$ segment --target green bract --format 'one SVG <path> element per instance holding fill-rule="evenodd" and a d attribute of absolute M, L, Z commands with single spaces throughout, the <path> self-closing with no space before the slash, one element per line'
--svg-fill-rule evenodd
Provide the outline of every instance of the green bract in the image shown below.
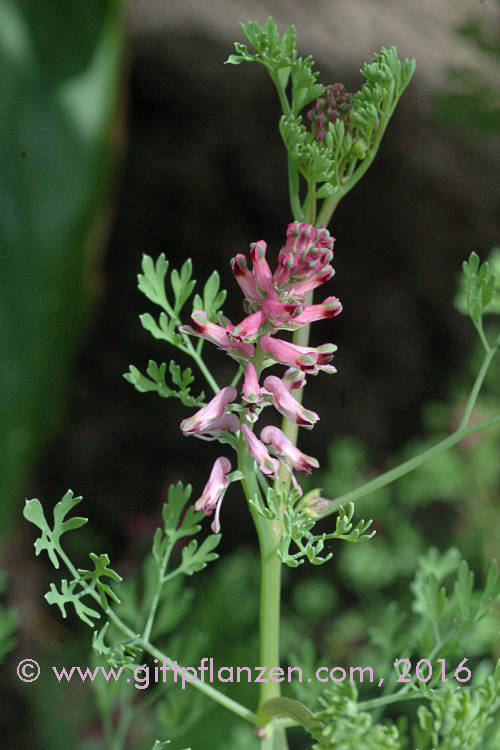
<path fill-rule="evenodd" d="M 339 118 L 329 124 L 323 140 L 319 140 L 304 121 L 302 109 L 323 95 L 325 87 L 317 82 L 318 72 L 313 70 L 314 62 L 311 57 L 301 58 L 295 48 L 295 29 L 292 25 L 281 37 L 271 16 L 262 27 L 254 21 L 242 26 L 243 33 L 256 52 L 250 52 L 245 44 L 235 43 L 235 53 L 228 58 L 227 63 L 258 62 L 265 67 L 276 87 L 283 111 L 279 128 L 289 157 L 289 182 L 292 211 L 295 219 L 326 226 L 337 204 L 356 184 L 374 159 L 388 123 L 415 70 L 415 60 L 398 60 L 396 48 L 383 49 L 360 70 L 366 81 L 354 95 L 346 124 Z M 302 201 L 299 174 L 303 177 L 307 186 L 307 195 Z M 325 201 L 320 207 L 315 204 L 318 200 Z"/>

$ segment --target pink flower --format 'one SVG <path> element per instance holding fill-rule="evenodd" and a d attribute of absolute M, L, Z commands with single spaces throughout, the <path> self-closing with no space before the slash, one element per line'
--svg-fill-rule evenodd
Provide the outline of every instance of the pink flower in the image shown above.
<path fill-rule="evenodd" d="M 300 451 L 279 428 L 272 426 L 266 426 L 260 433 L 261 440 L 265 443 L 271 445 L 275 453 L 284 459 L 287 465 L 297 471 L 305 475 L 310 475 L 313 468 L 319 468 L 319 463 L 316 458 L 307 455 Z"/>
<path fill-rule="evenodd" d="M 269 321 L 276 327 L 282 326 L 295 318 L 303 309 L 302 305 L 296 302 L 282 302 L 272 299 L 267 299 L 263 302 L 262 309 Z"/>
<path fill-rule="evenodd" d="M 287 329 L 295 329 L 322 319 L 334 317 L 341 313 L 343 307 L 337 297 L 332 296 L 326 298 L 322 303 L 305 306 L 296 316 L 290 318 L 287 322 Z"/>
<path fill-rule="evenodd" d="M 245 375 L 242 390 L 243 399 L 250 404 L 259 404 L 262 400 L 261 390 L 259 384 L 256 370 L 254 366 L 251 362 L 247 362 L 245 370 Z"/>
<path fill-rule="evenodd" d="M 278 257 L 278 267 L 274 275 L 274 280 L 277 286 L 287 285 L 297 287 L 293 284 L 293 280 L 301 280 L 305 282 L 321 278 L 325 281 L 333 275 L 333 270 L 329 264 L 333 258 L 333 249 L 334 239 L 325 227 L 315 228 L 309 224 L 294 222 L 287 227 L 287 240 Z"/>
<path fill-rule="evenodd" d="M 228 334 L 231 340 L 241 342 L 247 339 L 255 339 L 258 333 L 260 327 L 266 321 L 266 314 L 261 310 L 254 313 L 246 317 L 237 326 L 228 325 L 227 328 Z"/>
<path fill-rule="evenodd" d="M 264 381 L 264 387 L 272 396 L 274 406 L 283 416 L 299 425 L 309 428 L 313 427 L 319 419 L 319 415 L 312 411 L 305 409 L 291 394 L 280 378 L 270 375 Z"/>
<path fill-rule="evenodd" d="M 290 367 L 285 372 L 282 378 L 282 383 L 289 391 L 299 389 L 304 387 L 306 383 L 306 377 L 304 372 L 300 370 Z"/>
<path fill-rule="evenodd" d="M 256 281 L 253 273 L 249 270 L 246 257 L 243 254 L 239 253 L 232 259 L 231 264 L 232 270 L 236 280 L 239 285 L 244 297 L 254 304 L 261 304 L 262 298 L 257 290 Z"/>
<path fill-rule="evenodd" d="M 276 477 L 279 470 L 279 461 L 278 461 L 270 456 L 265 446 L 245 424 L 241 424 L 241 432 L 248 445 L 249 451 L 253 458 L 258 462 L 261 472 L 266 475 Z"/>
<path fill-rule="evenodd" d="M 220 348 L 230 353 L 234 350 L 239 350 L 243 356 L 248 357 L 254 356 L 255 348 L 251 343 L 247 343 L 231 339 L 227 327 L 211 322 L 205 312 L 201 310 L 194 310 L 191 316 L 194 328 L 187 326 L 182 326 L 178 329 L 184 333 L 206 339 Z M 228 324 L 232 328 L 233 324 Z"/>
<path fill-rule="evenodd" d="M 225 457 L 218 457 L 214 463 L 210 476 L 200 497 L 196 502 L 194 506 L 196 511 L 202 511 L 206 517 L 215 510 L 215 515 L 211 527 L 213 533 L 218 533 L 220 529 L 219 517 L 221 504 L 229 483 L 227 475 L 231 470 L 231 462 Z"/>
<path fill-rule="evenodd" d="M 325 344 L 316 348 L 305 347 L 297 345 L 269 336 L 262 336 L 259 342 L 261 349 L 269 354 L 278 362 L 282 364 L 297 368 L 309 373 L 315 374 L 321 370 L 328 372 L 336 372 L 335 368 L 326 364 L 333 359 L 333 355 L 337 348 L 334 344 Z"/>
<path fill-rule="evenodd" d="M 256 283 L 257 289 L 264 298 L 277 299 L 277 292 L 274 286 L 273 277 L 272 273 L 266 259 L 266 255 L 267 243 L 262 240 L 252 244 L 250 253 L 253 263 L 253 273 Z"/>
<path fill-rule="evenodd" d="M 298 298 L 302 298 L 305 294 L 328 281 L 334 275 L 334 271 L 331 266 L 327 266 L 325 270 L 303 281 L 295 282 L 291 284 L 289 293 Z"/>
<path fill-rule="evenodd" d="M 190 417 L 183 420 L 180 424 L 180 428 L 184 434 L 200 437 L 206 433 L 216 436 L 224 429 L 228 429 L 232 432 L 236 432 L 239 428 L 239 421 L 236 414 L 226 414 L 226 408 L 228 404 L 236 399 L 238 394 L 236 388 L 228 386 L 221 389 L 211 400 L 207 405 L 203 407 Z"/>

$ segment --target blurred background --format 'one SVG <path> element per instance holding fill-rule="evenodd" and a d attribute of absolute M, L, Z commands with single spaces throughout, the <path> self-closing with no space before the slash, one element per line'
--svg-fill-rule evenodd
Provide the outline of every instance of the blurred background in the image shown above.
<path fill-rule="evenodd" d="M 69 487 L 82 496 L 90 524 L 73 543 L 75 555 L 108 551 L 120 573 L 133 569 L 148 549 L 170 481 L 193 481 L 193 497 L 200 495 L 214 456 L 211 446 L 179 438 L 178 425 L 187 412 L 180 404 L 137 393 L 122 377 L 131 363 L 144 370 L 148 359 L 167 360 L 173 355 L 142 329 L 137 316 L 151 308 L 135 287 L 142 254 L 165 254 L 176 268 L 189 256 L 202 283 L 216 267 L 230 296 L 224 310 L 232 320 L 241 314 L 240 294 L 230 272 L 229 259 L 261 238 L 277 253 L 289 221 L 285 157 L 277 127 L 280 111 L 271 83 L 260 66 L 223 66 L 235 40 L 242 40 L 238 22 L 273 16 L 281 31 L 295 23 L 300 53 L 314 55 L 322 83 L 343 82 L 350 91 L 361 86 L 360 66 L 383 46 L 397 46 L 400 57 L 416 57 L 417 71 L 397 110 L 372 169 L 336 211 L 330 229 L 336 240 L 336 273 L 328 292 L 343 300 L 343 316 L 318 328 L 316 344 L 331 339 L 339 346 L 335 378 L 316 378 L 307 392 L 307 406 L 321 413 L 320 426 L 303 437 L 302 448 L 320 459 L 324 492 L 337 494 L 418 449 L 418 442 L 450 432 L 478 364 L 473 326 L 452 306 L 458 270 L 472 249 L 484 258 L 498 241 L 499 191 L 499 5 L 497 1 L 323 0 L 311 10 L 299 2 L 187 1 L 52 0 L 43 5 L 29 0 L 4 0 L 0 8 L 0 55 L 3 84 L 0 97 L 1 381 L 0 421 L 1 567 L 6 571 L 5 604 L 16 616 L 16 648 L 5 661 L 0 720 L 7 749 L 104 748 L 91 693 L 81 687 L 78 700 L 47 684 L 22 685 L 15 677 L 15 666 L 23 654 L 41 654 L 46 663 L 88 663 L 79 623 L 63 620 L 42 600 L 52 574 L 47 561 L 33 557 L 33 529 L 21 518 L 24 497 L 38 497 L 50 508 Z M 293 572 L 286 580 L 284 647 L 309 637 L 333 659 L 357 664 L 381 602 L 406 591 L 418 557 L 431 543 L 443 549 L 456 544 L 480 573 L 500 545 L 498 429 L 387 492 L 365 500 L 358 512 L 374 516 L 377 538 L 363 549 L 342 550 L 323 570 Z M 207 572 L 192 604 L 214 656 L 228 642 L 241 643 L 241 655 L 252 650 L 256 579 L 255 538 L 242 500 L 234 493 L 224 502 L 222 555 L 232 562 Z M 223 747 L 217 720 L 195 701 L 187 718 L 182 707 L 163 711 L 173 747 Z M 491 373 L 478 413 L 488 415 L 499 397 L 499 369 Z M 231 377 L 231 363 L 214 349 L 211 360 L 220 383 Z M 230 602 L 243 595 L 249 603 L 236 618 Z M 193 735 L 174 738 L 174 719 Z M 227 747 L 254 746 L 236 734 Z M 140 731 L 130 747 L 148 747 Z M 211 621 L 217 591 L 221 618 Z M 14 620 L 5 614 L 6 639 Z M 201 716 L 203 742 L 195 732 Z"/>

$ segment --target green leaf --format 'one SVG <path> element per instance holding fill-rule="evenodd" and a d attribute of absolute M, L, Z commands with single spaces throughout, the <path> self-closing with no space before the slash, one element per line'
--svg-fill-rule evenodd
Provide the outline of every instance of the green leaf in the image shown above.
<path fill-rule="evenodd" d="M 173 389 L 167 386 L 165 378 L 166 368 L 166 362 L 159 365 L 154 360 L 149 360 L 146 372 L 149 378 L 142 374 L 137 368 L 132 365 L 129 366 L 129 372 L 124 374 L 124 378 L 133 385 L 140 392 L 156 392 L 163 398 L 175 397 L 180 399 L 184 406 L 191 407 L 201 407 L 204 403 L 205 395 L 203 391 L 199 396 L 195 397 L 190 394 L 190 384 L 195 380 L 190 367 L 183 370 L 172 359 L 169 364 L 169 372 L 174 384 L 178 386 L 179 390 Z"/>
<path fill-rule="evenodd" d="M 81 501 L 82 497 L 74 497 L 72 491 L 68 490 L 62 499 L 56 505 L 53 512 L 53 519 L 54 525 L 52 530 L 46 520 L 42 506 L 38 499 L 27 500 L 23 512 L 24 517 L 39 528 L 43 532 L 34 544 L 37 557 L 41 551 L 46 550 L 53 565 L 57 570 L 59 566 L 58 554 L 62 551 L 60 545 L 60 537 L 66 532 L 83 526 L 88 519 L 81 517 L 75 517 L 65 520 L 66 515 Z"/>
<path fill-rule="evenodd" d="M 338 748 L 344 750 L 402 750 L 402 744 L 398 729 L 390 723 L 383 724 L 375 723 L 371 715 L 365 712 L 360 711 L 357 704 L 357 690 L 355 684 L 347 681 L 327 688 L 319 699 L 321 709 L 313 714 L 319 728 L 310 728 L 313 737 L 320 743 L 312 747 L 318 750 L 334 750 Z"/>
<path fill-rule="evenodd" d="M 265 701 L 260 708 L 260 712 L 267 717 L 273 718 L 278 717 L 291 718 L 300 725 L 307 729 L 313 730 L 319 726 L 319 722 L 315 718 L 313 713 L 301 703 L 295 700 L 285 697 L 277 697 Z"/>
<path fill-rule="evenodd" d="M 472 252 L 468 260 L 464 262 L 462 266 L 465 279 L 465 288 L 467 309 L 473 322 L 477 328 L 480 324 L 484 310 L 492 300 L 494 295 L 496 282 L 495 275 L 491 270 L 487 261 L 481 264 L 479 257 L 475 252 Z"/>
<path fill-rule="evenodd" d="M 304 59 L 298 57 L 292 69 L 292 111 L 296 116 L 306 105 L 322 96 L 325 86 L 316 82 L 319 72 L 313 72 L 314 61 L 310 55 Z"/>
<path fill-rule="evenodd" d="M 163 253 L 157 259 L 156 264 L 151 257 L 147 255 L 143 255 L 142 262 L 142 274 L 138 274 L 138 288 L 148 299 L 164 308 L 168 312 L 171 308 L 167 301 L 165 293 L 165 278 L 169 267 L 169 263 L 166 259 Z"/>
<path fill-rule="evenodd" d="M 129 670 L 133 670 L 141 665 L 138 658 L 142 652 L 139 648 L 133 645 L 132 638 L 125 639 L 115 642 L 110 646 L 106 645 L 105 640 L 110 623 L 108 621 L 99 632 L 94 630 L 92 644 L 92 648 L 99 656 L 103 656 L 108 663 L 114 667 L 124 667 Z"/>
<path fill-rule="evenodd" d="M 91 561 L 94 565 L 94 569 L 90 571 L 83 569 L 78 570 L 82 580 L 88 581 L 91 586 L 96 588 L 99 594 L 102 608 L 106 611 L 108 607 L 108 597 L 117 603 L 121 603 L 118 597 L 107 584 L 100 580 L 103 576 L 120 583 L 123 579 L 115 571 L 108 567 L 110 561 L 107 554 L 97 555 L 91 552 L 89 556 Z"/>
<path fill-rule="evenodd" d="M 200 522 L 203 517 L 202 511 L 195 511 L 193 506 L 186 507 L 191 495 L 192 489 L 191 485 L 184 486 L 180 481 L 175 485 L 169 486 L 167 502 L 163 505 L 162 514 L 164 528 L 156 530 L 153 540 L 153 556 L 159 569 L 161 569 L 164 555 L 178 540 L 196 534 L 201 528 Z"/>
<path fill-rule="evenodd" d="M 164 525 L 165 534 L 177 537 L 182 531 L 182 536 L 192 535 L 198 532 L 201 528 L 198 522 L 203 517 L 203 513 L 194 511 L 192 506 L 189 507 L 183 517 L 179 527 L 179 523 L 181 516 L 191 496 L 192 491 L 192 487 L 189 483 L 185 488 L 180 480 L 176 485 L 170 485 L 168 492 L 168 498 L 163 507 L 162 514 Z"/>
<path fill-rule="evenodd" d="M 174 307 L 174 311 L 177 316 L 179 315 L 186 301 L 191 295 L 197 281 L 191 279 L 192 271 L 192 263 L 191 259 L 187 259 L 182 266 L 180 274 L 175 268 L 170 274 L 170 281 L 174 294 L 175 302 Z"/>
<path fill-rule="evenodd" d="M 67 618 L 66 607 L 68 604 L 72 604 L 76 613 L 82 621 L 92 627 L 94 623 L 92 618 L 100 618 L 100 613 L 84 604 L 80 598 L 86 593 L 82 591 L 75 593 L 75 588 L 79 583 L 76 579 L 68 583 L 67 579 L 62 579 L 61 584 L 61 592 L 59 592 L 55 584 L 51 582 L 49 591 L 45 595 L 46 601 L 50 604 L 56 604 L 59 608 L 63 617 Z"/>
<path fill-rule="evenodd" d="M 227 295 L 226 290 L 220 290 L 220 278 L 219 274 L 215 269 L 212 273 L 204 286 L 203 293 L 203 300 L 197 293 L 193 300 L 193 310 L 203 309 L 210 320 L 215 322 L 218 314 L 220 314 Z"/>
<path fill-rule="evenodd" d="M 204 569 L 208 563 L 218 558 L 217 554 L 213 552 L 220 542 L 221 534 L 210 534 L 199 547 L 196 539 L 191 540 L 187 546 L 183 548 L 181 568 L 182 572 L 187 575 L 191 575 Z"/>

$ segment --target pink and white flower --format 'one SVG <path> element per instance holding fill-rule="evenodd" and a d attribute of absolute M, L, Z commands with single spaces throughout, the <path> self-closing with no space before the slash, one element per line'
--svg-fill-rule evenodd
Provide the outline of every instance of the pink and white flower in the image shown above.
<path fill-rule="evenodd" d="M 220 529 L 219 514 L 220 516 L 220 507 L 225 493 L 230 482 L 227 475 L 231 470 L 231 462 L 223 456 L 216 459 L 214 463 L 208 480 L 202 494 L 195 504 L 194 507 L 196 511 L 202 511 L 206 517 L 215 511 L 214 519 L 211 525 L 212 533 L 218 533 Z"/>
<path fill-rule="evenodd" d="M 239 253 L 231 260 L 232 272 L 245 298 L 255 304 L 262 304 L 262 298 L 257 289 L 255 277 L 248 267 L 247 260 L 243 254 Z"/>
<path fill-rule="evenodd" d="M 287 240 L 278 257 L 278 267 L 274 275 L 275 284 L 280 287 L 285 285 L 294 286 L 293 281 L 300 280 L 305 282 L 322 277 L 325 281 L 333 275 L 333 270 L 329 264 L 333 258 L 333 251 L 334 239 L 325 227 L 316 228 L 306 223 L 293 222 L 288 225 L 287 232 Z"/>
<path fill-rule="evenodd" d="M 258 404 L 263 400 L 256 370 L 254 366 L 251 362 L 247 362 L 245 370 L 245 374 L 242 389 L 243 399 L 249 404 Z"/>
<path fill-rule="evenodd" d="M 260 433 L 261 440 L 266 444 L 270 444 L 275 453 L 283 459 L 288 466 L 305 475 L 310 475 L 313 469 L 319 468 L 319 463 L 316 458 L 307 455 L 300 451 L 284 433 L 278 428 L 274 426 L 266 426 Z"/>
<path fill-rule="evenodd" d="M 258 333 L 260 326 L 262 326 L 266 320 L 266 314 L 261 310 L 260 310 L 244 318 L 238 325 L 234 326 L 230 324 L 227 327 L 227 331 L 231 341 L 242 342 L 248 339 L 255 339 Z"/>
<path fill-rule="evenodd" d="M 271 375 L 266 377 L 263 384 L 265 389 L 272 397 L 273 405 L 283 416 L 301 426 L 312 428 L 319 419 L 319 415 L 313 411 L 305 409 L 301 403 L 294 398 L 279 377 Z"/>
<path fill-rule="evenodd" d="M 241 423 L 241 432 L 248 445 L 249 451 L 252 456 L 258 463 L 262 473 L 269 476 L 276 477 L 279 470 L 279 461 L 270 456 L 263 442 L 245 425 Z"/>
<path fill-rule="evenodd" d="M 323 319 L 334 317 L 342 312 L 342 305 L 340 301 L 337 297 L 331 296 L 326 298 L 322 303 L 318 304 L 306 305 L 295 317 L 290 317 L 286 323 L 286 327 L 292 330 Z"/>
<path fill-rule="evenodd" d="M 307 373 L 315 374 L 321 370 L 328 372 L 336 372 L 336 369 L 328 364 L 333 358 L 334 353 L 337 348 L 335 344 L 325 344 L 315 348 L 299 346 L 286 341 L 268 336 L 262 336 L 259 342 L 261 349 L 269 354 L 279 363 L 300 369 Z"/>
<path fill-rule="evenodd" d="M 239 429 L 239 420 L 236 414 L 226 413 L 226 409 L 227 405 L 235 400 L 238 394 L 236 388 L 228 386 L 221 389 L 211 400 L 207 405 L 203 407 L 190 417 L 183 420 L 180 424 L 180 428 L 185 435 L 191 435 L 199 437 L 205 436 L 205 439 L 212 439 L 220 435 L 222 431 L 226 429 L 235 432 Z M 207 434 L 213 437 L 206 437 Z"/>
<path fill-rule="evenodd" d="M 272 273 L 266 258 L 267 243 L 262 240 L 251 245 L 250 255 L 252 259 L 253 263 L 252 269 L 256 284 L 257 289 L 263 298 L 277 299 L 278 295 L 274 285 Z"/>
<path fill-rule="evenodd" d="M 255 351 L 253 344 L 244 342 L 237 339 L 232 339 L 229 334 L 228 328 L 212 322 L 203 310 L 194 310 L 191 316 L 193 327 L 187 326 L 182 326 L 178 329 L 184 333 L 205 339 L 231 354 L 232 351 L 239 350 L 242 355 L 246 357 L 252 357 Z M 233 328 L 232 324 L 229 324 L 230 328 Z"/>
<path fill-rule="evenodd" d="M 306 377 L 304 372 L 300 370 L 290 367 L 285 372 L 281 380 L 284 386 L 289 390 L 294 390 L 299 389 L 304 387 L 306 383 Z"/>

